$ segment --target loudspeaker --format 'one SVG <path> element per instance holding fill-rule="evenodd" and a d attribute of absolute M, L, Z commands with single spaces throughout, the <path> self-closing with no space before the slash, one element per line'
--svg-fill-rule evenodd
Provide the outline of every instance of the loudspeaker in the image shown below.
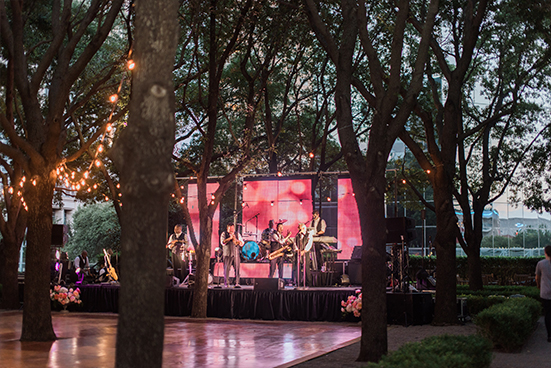
<path fill-rule="evenodd" d="M 361 261 L 362 255 L 362 246 L 354 246 L 353 251 L 351 257 L 352 260 L 357 260 Z"/>
<path fill-rule="evenodd" d="M 66 225 L 62 225 L 54 224 L 52 226 L 51 241 L 51 245 L 55 245 L 62 246 L 65 244 L 66 238 L 65 240 L 65 235 L 67 231 L 67 227 Z"/>
<path fill-rule="evenodd" d="M 386 218 L 387 239 L 386 242 L 389 243 L 402 243 L 402 236 L 404 237 L 404 241 L 408 242 L 416 238 L 415 222 L 412 218 L 402 217 L 398 217 L 394 218 Z"/>
<path fill-rule="evenodd" d="M 361 262 L 351 261 L 348 265 L 348 272 L 349 280 L 351 285 L 362 285 L 362 281 Z"/>
<path fill-rule="evenodd" d="M 255 278 L 254 281 L 254 285 L 253 290 L 256 291 L 275 291 L 284 289 L 284 281 L 283 279 L 275 278 Z"/>

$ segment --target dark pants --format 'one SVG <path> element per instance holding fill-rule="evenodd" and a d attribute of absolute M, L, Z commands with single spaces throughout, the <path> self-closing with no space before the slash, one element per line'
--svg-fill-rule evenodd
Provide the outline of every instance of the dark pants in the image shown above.
<path fill-rule="evenodd" d="M 275 272 L 276 264 L 278 269 L 279 278 L 283 278 L 283 255 L 279 257 L 271 260 L 270 262 L 269 277 L 272 278 Z"/>
<path fill-rule="evenodd" d="M 545 299 L 542 298 L 543 306 L 544 308 L 545 324 L 547 332 L 548 338 L 551 338 L 551 300 Z"/>
<path fill-rule="evenodd" d="M 182 255 L 173 254 L 172 257 L 174 276 L 180 280 L 180 282 L 184 281 L 185 278 L 189 273 L 186 260 L 182 260 Z"/>
<path fill-rule="evenodd" d="M 306 272 L 306 286 L 312 286 L 311 262 L 310 258 L 314 254 L 311 252 L 307 252 L 305 256 L 300 257 L 300 269 L 298 269 L 296 259 L 293 263 L 293 282 L 296 282 L 297 286 L 304 286 L 304 269 Z"/>
<path fill-rule="evenodd" d="M 225 256 L 223 257 L 224 269 L 224 283 L 227 287 L 228 283 L 229 275 L 232 266 L 234 267 L 235 275 L 235 283 L 239 285 L 240 279 L 240 257 L 238 256 Z"/>

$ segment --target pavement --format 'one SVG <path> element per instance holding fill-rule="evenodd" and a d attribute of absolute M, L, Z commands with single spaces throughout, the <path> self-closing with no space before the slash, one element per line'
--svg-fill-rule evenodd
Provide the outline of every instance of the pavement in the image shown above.
<path fill-rule="evenodd" d="M 551 368 L 551 343 L 547 342 L 547 337 L 543 317 L 541 317 L 534 332 L 520 351 L 515 353 L 507 353 L 494 351 L 490 368 Z M 471 322 L 464 325 L 450 326 L 439 326 L 425 325 L 404 327 L 400 326 L 388 326 L 388 351 L 394 351 L 407 342 L 416 342 L 430 336 L 446 334 L 457 335 L 468 335 L 477 333 L 477 327 Z M 360 351 L 360 345 L 359 338 L 350 341 L 349 345 L 298 364 L 287 366 L 302 368 L 364 367 L 365 363 L 355 361 Z"/>

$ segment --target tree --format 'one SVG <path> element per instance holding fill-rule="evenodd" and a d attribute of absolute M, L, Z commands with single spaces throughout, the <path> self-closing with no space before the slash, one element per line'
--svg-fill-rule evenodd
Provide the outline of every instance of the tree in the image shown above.
<path fill-rule="evenodd" d="M 24 199 L 28 207 L 27 251 L 25 281 L 25 303 L 21 340 L 52 340 L 56 338 L 51 322 L 49 288 L 50 238 L 52 223 L 52 201 L 59 165 L 77 158 L 108 126 L 100 117 L 95 121 L 96 131 L 90 140 L 70 157 L 64 156 L 68 127 L 72 125 L 71 115 L 83 106 L 106 80 L 97 75 L 94 83 L 82 78 L 82 73 L 107 39 L 124 0 L 104 1 L 96 0 L 76 6 L 72 1 L 55 1 L 51 5 L 14 1 L 0 3 L 0 24 L 3 52 L 7 60 L 13 61 L 14 89 L 22 107 L 16 118 L 11 120 L 4 114 L 0 115 L 0 122 L 7 138 L 0 145 L 0 152 L 10 157 L 21 166 L 27 179 L 23 187 Z M 89 94 L 74 94 L 73 87 L 81 81 Z M 48 22 L 44 27 L 42 21 Z"/>
<path fill-rule="evenodd" d="M 125 276 L 121 281 L 117 340 L 116 367 L 161 367 L 164 335 L 165 249 L 168 203 L 173 186 L 173 172 L 171 161 L 175 128 L 175 104 L 172 72 L 178 35 L 177 10 L 178 2 L 173 0 L 143 1 L 135 3 L 135 39 L 133 56 L 136 66 L 134 70 L 129 112 L 129 123 L 109 153 L 119 170 L 123 203 L 121 214 L 121 269 Z"/>
<path fill-rule="evenodd" d="M 104 201 L 79 207 L 74 214 L 71 226 L 71 235 L 64 249 L 69 253 L 69 258 L 73 259 L 80 254 L 85 249 L 92 258 L 98 255 L 103 255 L 103 249 L 112 249 L 118 252 L 120 245 L 120 227 L 119 220 L 115 211 L 111 204 Z"/>
<path fill-rule="evenodd" d="M 362 335 L 359 361 L 378 361 L 387 350 L 386 317 L 386 259 L 384 211 L 384 196 L 386 185 L 385 171 L 389 154 L 393 144 L 411 112 L 422 86 L 422 79 L 435 17 L 438 11 L 438 1 L 432 1 L 427 8 L 421 8 L 426 17 L 418 47 L 407 50 L 414 58 L 410 66 L 411 74 L 406 77 L 403 73 L 402 58 L 406 26 L 411 12 L 418 10 L 408 1 L 399 1 L 397 7 L 363 2 L 343 1 L 340 7 L 323 4 L 319 6 L 312 0 L 305 0 L 306 11 L 314 31 L 336 68 L 337 77 L 335 90 L 336 116 L 342 150 L 349 170 L 359 212 L 362 237 L 362 290 L 371 297 L 370 302 L 365 304 L 362 310 Z M 363 154 L 353 127 L 351 103 L 351 88 L 352 84 L 373 109 L 367 151 Z M 354 57 L 358 35 L 360 48 L 367 60 L 366 76 L 356 69 Z M 323 20 L 320 11 L 327 19 L 337 15 L 341 17 L 337 26 L 341 32 L 337 36 L 331 33 L 332 22 Z M 393 46 L 386 53 L 381 43 L 386 41 Z M 403 99 L 398 98 L 403 87 L 407 92 Z M 384 26 L 376 21 L 384 18 Z"/>
<path fill-rule="evenodd" d="M 443 142 L 444 135 L 449 135 L 451 145 L 455 139 L 458 148 L 457 168 L 455 162 L 455 150 L 447 152 L 448 164 L 447 187 L 453 190 L 445 196 L 454 195 L 463 212 L 472 216 L 463 216 L 464 236 L 458 231 L 453 234 L 451 223 L 447 237 L 449 252 L 455 254 L 455 237 L 459 239 L 468 257 L 468 276 L 470 289 L 482 289 L 482 268 L 480 260 L 480 246 L 482 239 L 482 216 L 485 207 L 502 195 L 509 184 L 515 181 L 516 172 L 532 147 L 540 129 L 532 124 L 538 114 L 535 102 L 547 75 L 545 71 L 549 56 L 541 47 L 541 29 L 533 29 L 529 20 L 521 18 L 516 4 L 503 1 L 497 8 L 480 1 L 476 15 L 472 12 L 475 6 L 467 1 L 461 11 L 457 9 L 448 14 L 470 14 L 463 18 L 458 17 L 450 23 L 465 31 L 455 33 L 452 46 L 447 46 L 443 41 L 435 52 L 441 68 L 445 58 L 442 54 L 445 50 L 460 50 L 462 54 L 455 54 L 455 68 L 451 73 L 443 72 L 448 84 L 447 106 L 454 95 L 457 100 L 450 105 L 460 107 L 451 117 L 438 111 L 425 111 L 421 118 L 425 126 L 431 126 L 427 116 L 435 117 L 434 126 L 454 127 L 440 129 L 434 137 Z M 432 167 L 425 164 L 424 169 L 435 172 L 438 141 L 427 132 L 424 139 L 432 160 Z M 455 299 L 450 294 L 447 302 L 450 318 L 455 312 Z M 432 92 L 432 97 L 438 102 L 429 105 L 446 109 L 440 100 L 440 94 Z M 444 281 L 446 290 L 456 281 L 451 273 Z M 480 107 L 480 102 L 469 97 L 476 94 L 484 96 L 487 102 Z M 435 92 L 436 88 L 432 76 L 428 76 Z M 448 151 L 441 142 L 441 153 Z M 442 194 L 440 190 L 435 189 L 435 196 Z M 443 188 L 443 183 L 437 184 L 433 182 L 438 188 Z M 452 119 L 448 126 L 445 118 Z M 444 118 L 444 122 L 439 121 L 439 116 Z M 437 213 L 443 209 L 437 206 Z M 418 145 L 416 152 L 421 153 Z M 468 52 L 470 46 L 474 51 Z M 532 90 L 531 85 L 538 86 Z M 495 34 L 504 35 L 498 38 Z M 485 18 L 489 19 L 479 24 Z"/>

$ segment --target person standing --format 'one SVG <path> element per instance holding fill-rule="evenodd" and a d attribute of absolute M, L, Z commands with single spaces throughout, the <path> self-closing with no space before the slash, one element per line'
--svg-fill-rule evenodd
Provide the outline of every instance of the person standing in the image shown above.
<path fill-rule="evenodd" d="M 276 230 L 274 228 L 274 220 L 272 219 L 273 220 L 269 220 L 268 228 L 264 229 L 261 235 L 261 256 L 263 260 L 271 251 L 271 238 L 273 234 Z"/>
<path fill-rule="evenodd" d="M 240 259 L 241 247 L 245 244 L 240 234 L 235 232 L 235 227 L 233 223 L 227 225 L 226 231 L 221 234 L 220 241 L 222 245 L 223 253 L 224 275 L 224 284 L 226 288 L 228 285 L 228 278 L 232 265 L 235 273 L 235 288 L 240 288 Z"/>
<path fill-rule="evenodd" d="M 78 276 L 78 282 L 82 283 L 84 279 L 85 275 L 89 275 L 90 266 L 89 261 L 88 254 L 86 250 L 83 250 L 80 255 L 75 258 L 74 263 L 74 267 L 75 271 Z"/>
<path fill-rule="evenodd" d="M 298 232 L 295 237 L 296 253 L 298 264 L 295 262 L 293 267 L 297 286 L 303 285 L 308 286 L 312 286 L 311 263 L 310 258 L 312 254 L 310 251 L 312 247 L 312 236 L 307 231 L 306 225 L 303 223 L 299 223 L 298 228 Z M 306 276 L 306 284 L 304 284 L 304 273 Z"/>
<path fill-rule="evenodd" d="M 287 233 L 287 237 L 283 235 L 283 224 L 278 222 L 276 229 L 278 229 L 274 232 L 272 234 L 270 245 L 271 254 L 285 247 L 286 243 L 290 236 L 290 232 Z M 276 266 L 277 266 L 279 278 L 283 279 L 283 254 L 279 256 L 270 260 L 269 276 L 271 279 L 274 275 Z"/>
<path fill-rule="evenodd" d="M 312 222 L 311 220 L 309 227 L 314 230 L 314 236 L 318 237 L 324 235 L 326 230 L 326 224 L 325 220 L 321 219 L 319 212 L 320 211 L 313 211 Z M 314 242 L 314 249 L 315 257 L 312 258 L 313 264 L 313 270 L 321 270 L 321 269 L 323 263 L 323 259 L 321 253 L 321 248 L 328 248 L 327 244 L 320 242 Z"/>
<path fill-rule="evenodd" d="M 174 226 L 174 233 L 170 236 L 167 244 L 167 248 L 170 249 L 171 253 L 172 263 L 175 277 L 178 278 L 179 282 L 182 282 L 185 275 L 187 275 L 186 269 L 185 256 L 185 242 L 186 244 L 185 236 L 182 225 L 178 224 Z"/>
<path fill-rule="evenodd" d="M 536 281 L 537 285 L 540 290 L 540 297 L 543 303 L 545 319 L 545 324 L 548 336 L 547 341 L 551 343 L 551 245 L 546 245 L 544 249 L 545 253 L 545 259 L 538 262 L 536 268 Z"/>

